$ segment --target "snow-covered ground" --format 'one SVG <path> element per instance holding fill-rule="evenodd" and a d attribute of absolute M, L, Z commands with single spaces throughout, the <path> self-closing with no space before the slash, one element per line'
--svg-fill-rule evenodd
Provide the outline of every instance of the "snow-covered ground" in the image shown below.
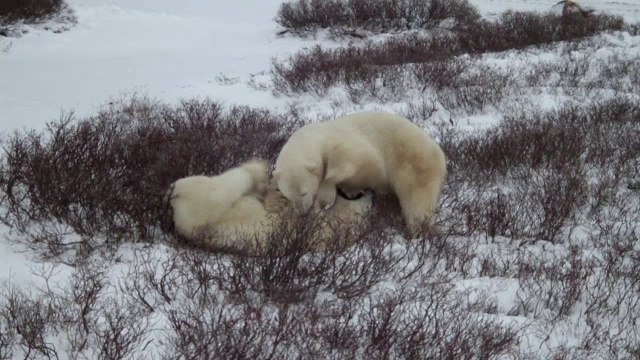
<path fill-rule="evenodd" d="M 275 98 L 267 92 L 253 90 L 245 84 L 256 75 L 258 82 L 267 82 L 271 58 L 288 55 L 304 47 L 310 47 L 322 41 L 276 36 L 278 26 L 273 20 L 281 1 L 273 0 L 242 2 L 195 1 L 186 6 L 171 1 L 75 0 L 68 2 L 77 13 L 78 23 L 74 30 L 56 34 L 45 31 L 32 31 L 18 39 L 0 38 L 0 67 L 0 107 L 2 111 L 1 125 L 4 130 L 19 127 L 38 127 L 58 117 L 60 111 L 73 109 L 80 116 L 91 114 L 111 97 L 118 97 L 124 93 L 140 92 L 171 101 L 181 98 L 208 97 L 229 102 L 270 107 L 283 107 L 288 100 Z M 548 11 L 556 1 L 473 0 L 483 14 L 495 14 L 510 9 Z M 582 1 L 582 5 L 622 15 L 629 20 L 640 19 L 640 6 L 637 1 Z M 234 79 L 235 84 L 226 86 L 217 81 L 221 75 Z"/>
<path fill-rule="evenodd" d="M 355 106 L 337 91 L 322 99 L 308 95 L 296 97 L 277 96 L 249 85 L 249 81 L 268 85 L 272 58 L 281 58 L 317 44 L 335 46 L 346 43 L 326 39 L 321 35 L 314 38 L 302 39 L 289 35 L 277 36 L 279 28 L 273 19 L 282 1 L 278 0 L 248 0 L 235 2 L 207 0 L 180 2 L 173 0 L 68 0 L 77 15 L 78 24 L 70 30 L 58 34 L 34 28 L 19 38 L 0 38 L 0 131 L 9 132 L 17 128 L 43 128 L 48 121 L 57 119 L 61 111 L 73 110 L 79 116 L 92 115 L 102 105 L 125 94 L 139 93 L 170 102 L 188 98 L 210 98 L 230 104 L 242 104 L 280 110 L 292 103 L 314 112 L 350 111 L 366 108 L 382 108 L 401 112 L 414 97 L 386 103 L 369 100 Z M 33 284 L 43 285 L 42 278 L 33 274 L 40 272 L 54 272 L 53 278 L 65 284 L 73 270 L 70 266 L 38 263 L 28 251 L 11 246 L 4 239 L 0 241 L 0 280 L 27 287 Z M 573 51 L 574 60 L 586 57 L 594 68 L 605 66 L 611 58 L 639 59 L 640 55 L 640 38 L 623 34 L 601 35 L 598 49 L 590 48 Z M 546 50 L 529 53 L 513 53 L 483 56 L 480 60 L 495 67 L 513 66 L 521 72 L 534 70 L 536 62 L 563 60 L 560 52 Z M 494 15 L 509 10 L 549 10 L 557 1 L 499 0 L 471 0 L 484 15 Z M 614 1 L 583 0 L 580 5 L 622 16 L 629 22 L 640 22 L 640 0 Z M 471 131 L 485 128 L 498 122 L 509 106 L 509 96 L 498 109 L 474 114 L 457 114 L 457 124 Z M 517 305 L 516 293 L 517 285 L 506 279 L 495 291 L 499 312 L 507 312 Z M 567 329 L 557 328 L 558 341 L 545 344 L 550 348 L 556 344 L 572 345 L 580 338 L 579 321 L 567 324 Z M 531 105 L 552 107 L 569 96 L 542 92 L 512 94 L 532 97 Z M 482 287 L 484 278 L 459 282 L 460 287 Z M 637 96 L 638 83 L 620 89 L 628 91 L 630 96 Z M 120 250 L 125 263 L 133 252 L 128 246 Z M 108 270 L 114 274 L 126 272 L 126 266 L 120 265 Z M 2 227 L 3 234 L 10 235 L 10 229 Z M 540 345 L 533 340 L 532 348 Z"/>

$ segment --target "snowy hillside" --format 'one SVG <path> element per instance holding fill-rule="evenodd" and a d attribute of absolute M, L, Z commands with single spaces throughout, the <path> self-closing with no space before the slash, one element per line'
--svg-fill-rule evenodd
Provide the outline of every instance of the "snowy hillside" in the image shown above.
<path fill-rule="evenodd" d="M 127 0 L 68 0 L 78 23 L 60 34 L 27 24 L 20 37 L 0 37 L 0 128 L 3 138 L 1 174 L 3 220 L 0 249 L 0 359 L 42 358 L 95 359 L 319 358 L 628 359 L 640 356 L 640 242 L 640 1 L 580 1 L 582 8 L 594 10 L 590 17 L 562 20 L 555 0 L 470 0 L 483 19 L 475 30 L 449 19 L 425 30 L 404 21 L 394 29 L 368 23 L 323 29 L 289 30 L 275 22 L 282 0 L 209 1 Z M 300 124 L 367 109 L 383 109 L 403 114 L 425 128 L 446 151 L 450 174 L 438 212 L 440 233 L 426 233 L 421 239 L 405 239 L 392 218 L 379 221 L 354 247 L 321 255 L 295 253 L 263 259 L 213 253 L 176 244 L 157 218 L 161 189 L 181 175 L 219 172 L 253 155 L 273 158 L 288 133 Z M 284 238 L 293 242 L 302 235 L 288 234 Z"/>

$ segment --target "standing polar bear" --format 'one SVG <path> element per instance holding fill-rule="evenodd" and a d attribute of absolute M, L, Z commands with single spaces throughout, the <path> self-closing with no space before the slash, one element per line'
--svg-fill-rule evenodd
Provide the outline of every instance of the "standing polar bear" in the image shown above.
<path fill-rule="evenodd" d="M 213 248 L 224 248 L 257 255 L 266 248 L 269 235 L 277 227 L 294 219 L 291 203 L 275 188 L 268 185 L 268 164 L 265 160 L 253 159 L 215 176 L 191 176 L 177 180 L 171 185 L 167 197 L 173 213 L 173 221 L 177 233 L 194 242 L 201 242 Z M 323 251 L 326 247 L 326 241 L 336 238 L 334 231 L 344 230 L 360 221 L 372 205 L 372 194 L 367 194 L 355 200 L 338 198 L 336 205 L 331 211 L 321 213 L 319 233 L 311 233 L 319 238 L 310 241 L 312 251 Z M 343 246 L 348 245 L 348 239 L 343 239 Z"/>
<path fill-rule="evenodd" d="M 361 112 L 317 123 L 308 124 L 295 131 L 282 149 L 277 159 L 273 176 L 280 190 L 293 204 L 299 214 L 309 210 L 316 201 L 322 207 L 332 207 L 336 197 L 336 186 L 350 192 L 369 187 L 380 194 L 391 192 L 397 196 L 404 217 L 411 233 L 415 233 L 424 220 L 431 221 L 446 178 L 446 160 L 443 151 L 422 129 L 405 118 L 391 113 L 381 112 Z"/>

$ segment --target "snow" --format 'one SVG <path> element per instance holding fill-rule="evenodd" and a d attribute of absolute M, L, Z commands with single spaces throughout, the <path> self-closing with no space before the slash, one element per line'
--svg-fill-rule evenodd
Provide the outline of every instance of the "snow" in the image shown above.
<path fill-rule="evenodd" d="M 275 0 L 240 2 L 194 1 L 187 6 L 169 1 L 113 0 L 109 1 L 75 0 L 69 3 L 77 13 L 78 23 L 72 30 L 58 34 L 34 29 L 18 39 L 0 37 L 0 49 L 10 48 L 5 52 L 0 52 L 0 106 L 3 110 L 0 125 L 2 130 L 19 127 L 37 128 L 58 117 L 61 110 L 73 109 L 78 116 L 90 115 L 111 98 L 127 93 L 145 93 L 163 100 L 174 101 L 181 98 L 208 97 L 228 102 L 278 108 L 284 107 L 290 100 L 272 97 L 270 93 L 249 88 L 245 83 L 257 73 L 257 82 L 267 82 L 270 62 L 273 57 L 281 57 L 322 42 L 318 39 L 302 39 L 276 36 L 278 26 L 273 20 L 281 1 Z M 474 0 L 474 4 L 486 15 L 511 9 L 548 11 L 555 1 L 514 1 Z M 581 5 L 620 14 L 631 20 L 640 18 L 637 2 L 585 1 Z M 215 80 L 219 74 L 239 79 L 235 85 L 221 85 Z"/>
<path fill-rule="evenodd" d="M 251 91 L 245 84 L 251 74 L 268 71 L 271 57 L 297 50 L 301 42 L 293 39 L 276 39 L 276 25 L 272 19 L 279 5 L 278 1 L 256 1 L 252 7 L 238 3 L 199 2 L 194 6 L 184 7 L 168 1 L 151 2 L 125 1 L 76 1 L 69 3 L 77 13 L 78 24 L 73 30 L 58 34 L 33 30 L 19 39 L 2 40 L 12 43 L 10 51 L 1 55 L 0 77 L 2 84 L 0 91 L 0 106 L 3 110 L 2 128 L 22 126 L 37 127 L 57 117 L 61 109 L 74 109 L 79 116 L 91 114 L 110 97 L 117 97 L 123 92 L 142 92 L 167 100 L 205 96 L 234 103 L 249 103 L 264 106 L 273 105 L 274 99 L 263 92 Z M 220 72 L 229 77 L 241 77 L 237 85 L 221 86 L 214 80 Z"/>
<path fill-rule="evenodd" d="M 57 34 L 34 27 L 20 38 L 0 38 L 0 132 L 9 132 L 19 128 L 43 128 L 48 121 L 57 119 L 61 111 L 73 110 L 78 116 L 92 115 L 103 104 L 124 94 L 140 93 L 169 102 L 195 97 L 222 100 L 228 104 L 243 104 L 281 110 L 293 102 L 319 117 L 367 109 L 386 109 L 397 111 L 406 108 L 406 101 L 383 103 L 368 101 L 357 106 L 345 100 L 343 91 L 333 90 L 323 98 L 305 95 L 296 98 L 276 97 L 269 91 L 254 90 L 248 83 L 252 78 L 259 83 L 268 83 L 272 58 L 281 58 L 317 44 L 336 46 L 340 44 L 321 35 L 306 39 L 277 35 L 278 26 L 273 20 L 281 0 L 252 0 L 236 1 L 194 0 L 186 2 L 171 0 L 69 0 L 70 7 L 76 12 L 78 23 L 70 30 Z M 11 245 L 4 239 L 11 231 L 3 226 L 0 231 L 5 235 L 0 242 L 0 282 L 9 282 L 25 287 L 43 285 L 44 279 L 33 272 L 52 273 L 52 281 L 66 282 L 74 270 L 68 265 L 41 263 L 28 251 Z M 604 46 L 594 49 L 574 50 L 572 58 L 588 57 L 595 69 L 615 56 L 630 59 L 640 57 L 640 37 L 617 33 L 597 36 Z M 455 284 L 463 291 L 469 290 L 470 301 L 483 291 L 491 291 L 500 315 L 517 308 L 518 283 L 512 279 L 478 277 Z M 535 53 L 510 52 L 482 56 L 480 61 L 495 68 L 515 67 L 521 72 L 531 71 L 537 63 L 557 60 L 563 56 L 556 50 L 542 50 Z M 495 15 L 508 10 L 549 10 L 557 1 L 497 0 L 471 0 L 486 15 Z M 640 21 L 640 1 L 583 0 L 580 6 L 621 15 L 631 22 Z M 470 131 L 479 131 L 497 123 L 509 109 L 508 101 L 499 108 L 475 114 L 458 114 L 456 121 L 460 128 Z M 541 93 L 517 94 L 513 96 L 531 96 L 535 101 L 531 106 L 553 108 L 567 98 L 542 89 Z M 133 258 L 137 244 L 121 248 L 122 263 L 109 269 L 111 276 L 118 278 L 128 271 L 127 262 Z M 527 244 L 531 256 L 558 255 L 567 250 L 554 244 Z M 480 252 L 497 253 L 509 239 L 496 239 L 492 245 L 482 245 Z M 578 333 L 570 332 L 558 335 L 557 343 L 570 344 L 580 338 Z M 153 253 L 158 259 L 166 258 L 163 246 L 158 246 Z M 517 316 L 509 321 L 525 321 Z M 393 283 L 380 285 L 393 289 Z"/>

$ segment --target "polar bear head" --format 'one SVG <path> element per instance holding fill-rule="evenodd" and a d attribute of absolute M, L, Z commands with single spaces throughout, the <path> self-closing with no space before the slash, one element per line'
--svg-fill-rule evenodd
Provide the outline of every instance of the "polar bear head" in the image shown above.
<path fill-rule="evenodd" d="M 284 196 L 292 202 L 295 211 L 299 214 L 305 214 L 311 209 L 316 197 L 322 176 L 322 170 L 319 163 L 312 162 L 308 162 L 297 167 L 277 168 L 273 173 L 273 180 Z"/>

